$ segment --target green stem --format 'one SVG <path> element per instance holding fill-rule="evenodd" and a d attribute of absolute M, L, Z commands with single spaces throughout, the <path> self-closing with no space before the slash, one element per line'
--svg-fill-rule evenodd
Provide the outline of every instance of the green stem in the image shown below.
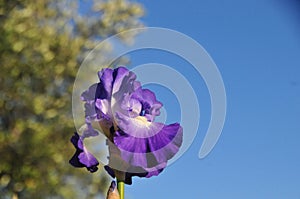
<path fill-rule="evenodd" d="M 125 192 L 125 188 L 124 183 L 125 182 L 117 181 L 117 188 L 119 192 L 120 196 L 120 199 L 124 199 Z"/>

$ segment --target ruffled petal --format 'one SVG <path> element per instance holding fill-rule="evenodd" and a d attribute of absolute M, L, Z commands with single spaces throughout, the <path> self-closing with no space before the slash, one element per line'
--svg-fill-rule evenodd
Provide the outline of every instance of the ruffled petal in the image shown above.
<path fill-rule="evenodd" d="M 113 69 L 107 68 L 105 68 L 98 72 L 98 76 L 101 84 L 102 95 L 97 95 L 97 98 L 104 99 L 110 99 L 112 93 L 113 85 L 113 80 L 114 82 L 113 75 Z"/>
<path fill-rule="evenodd" d="M 89 90 L 84 91 L 81 95 L 81 100 L 85 102 L 93 102 L 95 99 L 97 88 L 99 83 L 95 83 L 97 84 L 94 84 L 87 89 Z"/>
<path fill-rule="evenodd" d="M 82 93 L 81 98 L 85 103 L 84 105 L 85 109 L 85 117 L 88 122 L 97 121 L 101 119 L 111 120 L 112 116 L 111 115 L 110 109 L 110 105 L 107 100 L 108 99 L 100 99 L 96 97 L 104 94 L 101 93 L 106 93 L 106 91 L 100 88 L 102 87 L 101 83 L 98 83 L 93 85 L 87 90 Z"/>
<path fill-rule="evenodd" d="M 92 123 L 90 122 L 98 120 L 100 119 L 99 114 L 98 114 L 96 109 L 95 108 L 95 102 L 88 102 L 84 104 L 85 110 L 85 117 L 87 122 Z"/>
<path fill-rule="evenodd" d="M 160 108 L 161 108 L 163 104 L 161 102 L 157 101 L 156 97 L 154 93 L 148 89 L 146 89 L 138 88 L 132 95 L 131 97 L 141 102 L 143 111 L 141 114 L 141 115 L 146 116 L 149 121 L 153 121 L 155 117 L 156 116 L 160 115 Z"/>
<path fill-rule="evenodd" d="M 136 166 L 140 166 L 144 168 L 151 168 L 166 162 L 174 156 L 178 151 L 182 143 L 182 129 L 180 125 L 176 123 L 169 125 L 165 125 L 161 123 L 143 121 L 141 122 L 135 122 L 136 118 L 126 118 L 128 119 L 120 123 L 119 124 L 121 130 L 117 131 L 114 137 L 114 142 L 121 152 L 121 157 L 127 162 L 132 165 Z M 147 125 L 143 124 L 143 122 L 148 123 Z"/>
<path fill-rule="evenodd" d="M 115 69 L 106 68 L 101 70 L 98 74 L 100 82 L 92 85 L 87 90 L 82 93 L 81 98 L 85 103 L 85 113 L 86 121 L 90 123 L 94 121 L 106 120 L 106 123 L 114 123 L 114 117 L 112 109 L 116 110 L 120 110 L 120 104 L 125 101 L 124 98 L 125 95 L 130 93 L 140 86 L 140 83 L 135 81 L 136 75 L 124 67 L 120 67 Z"/>
<path fill-rule="evenodd" d="M 108 141 L 109 151 L 110 156 L 109 159 L 109 164 L 105 166 L 104 167 L 110 176 L 124 182 L 129 185 L 132 184 L 132 177 L 136 176 L 139 177 L 143 177 L 150 178 L 150 177 L 159 175 L 164 169 L 167 165 L 166 161 L 162 163 L 153 167 L 147 168 L 140 167 L 138 166 L 134 166 L 129 164 L 122 159 L 120 150 L 115 146 L 112 142 Z"/>
<path fill-rule="evenodd" d="M 124 182 L 127 184 L 132 184 L 132 177 L 135 176 L 141 177 L 145 177 L 148 175 L 148 171 L 141 167 L 128 164 L 125 160 L 121 157 L 119 148 L 112 142 L 109 140 L 107 140 L 107 143 L 109 151 L 109 164 L 104 167 L 110 176 L 114 178 L 116 177 L 119 180 Z"/>
<path fill-rule="evenodd" d="M 112 115 L 110 105 L 111 96 L 112 92 L 113 80 L 113 70 L 108 68 L 102 70 L 98 73 L 100 82 L 92 85 L 87 90 L 82 93 L 81 98 L 85 103 L 85 109 L 86 119 L 90 121 L 95 120 L 105 119 L 108 120 L 112 120 Z"/>
<path fill-rule="evenodd" d="M 79 132 L 82 132 L 81 138 L 82 140 L 89 137 L 93 137 L 99 135 L 98 131 L 97 131 L 93 128 L 91 123 L 88 122 L 82 126 L 79 130 Z"/>
<path fill-rule="evenodd" d="M 89 152 L 87 150 L 84 146 L 82 138 L 75 132 L 71 139 L 72 144 L 73 144 L 76 149 L 76 151 L 72 158 L 71 158 L 69 162 L 72 166 L 77 167 L 86 167 L 88 171 L 92 172 L 96 172 L 98 170 L 97 165 L 98 167 L 99 163 L 95 157 Z"/>
<path fill-rule="evenodd" d="M 167 165 L 167 162 L 164 162 L 154 167 L 150 168 L 146 168 L 147 172 L 148 172 L 146 176 L 144 177 L 149 178 L 153 176 L 158 176 L 164 169 Z"/>
<path fill-rule="evenodd" d="M 114 79 L 113 84 L 112 97 L 117 98 L 118 98 L 118 94 L 123 95 L 121 94 L 133 92 L 136 88 L 137 84 L 135 83 L 136 77 L 136 75 L 132 72 L 127 69 L 128 68 L 123 67 L 119 67 L 115 69 L 114 68 L 113 75 Z"/>

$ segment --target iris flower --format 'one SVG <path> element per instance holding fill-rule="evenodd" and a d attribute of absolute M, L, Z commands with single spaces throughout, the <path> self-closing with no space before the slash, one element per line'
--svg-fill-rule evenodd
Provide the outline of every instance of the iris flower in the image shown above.
<path fill-rule="evenodd" d="M 115 69 L 106 68 L 98 72 L 99 82 L 92 85 L 82 93 L 81 98 L 84 102 L 85 110 L 85 118 L 87 129 L 80 135 L 76 132 L 71 139 L 71 141 L 77 150 L 69 162 L 76 167 L 84 167 L 91 172 L 95 172 L 99 163 L 95 157 L 88 151 L 84 145 L 84 138 L 97 136 L 98 132 L 93 128 L 92 123 L 96 122 L 107 139 L 107 143 L 109 151 L 109 161 L 105 168 L 110 175 L 127 184 L 131 184 L 133 176 L 145 177 L 148 178 L 160 174 L 167 165 L 167 161 L 173 157 L 178 151 L 182 143 L 182 137 L 183 131 L 181 126 L 177 123 L 167 125 L 159 122 L 155 122 L 155 117 L 160 114 L 160 108 L 164 105 L 157 100 L 155 94 L 148 89 L 142 88 L 141 83 L 136 80 L 136 75 L 124 67 L 119 67 Z"/>

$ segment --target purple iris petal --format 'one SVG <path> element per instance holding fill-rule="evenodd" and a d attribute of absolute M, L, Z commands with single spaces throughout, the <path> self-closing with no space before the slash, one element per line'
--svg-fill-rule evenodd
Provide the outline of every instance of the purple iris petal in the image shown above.
<path fill-rule="evenodd" d="M 155 166 L 156 167 L 148 168 L 146 169 L 148 173 L 147 174 L 145 177 L 147 178 L 151 178 L 150 177 L 159 175 L 164 169 L 167 165 L 167 164 L 168 163 L 164 162 L 160 164 Z"/>
<path fill-rule="evenodd" d="M 143 108 L 141 109 L 145 112 L 141 113 L 141 115 L 150 115 L 155 117 L 156 116 L 160 115 L 160 108 L 162 107 L 162 103 L 156 100 L 156 98 L 155 94 L 151 91 L 147 89 L 138 88 L 132 95 L 132 98 L 136 99 L 141 102 Z M 153 119 L 155 118 L 150 118 Z M 149 120 L 152 121 L 154 120 Z"/>
<path fill-rule="evenodd" d="M 100 82 L 92 85 L 87 90 L 82 93 L 81 98 L 85 103 L 85 109 L 86 117 L 87 119 L 96 120 L 103 119 L 110 120 L 112 119 L 112 115 L 110 109 L 110 102 L 112 90 L 113 80 L 113 70 L 108 68 L 102 70 L 98 73 Z"/>
<path fill-rule="evenodd" d="M 114 138 L 114 142 L 116 146 L 120 149 L 121 153 L 121 157 L 130 164 L 146 168 L 150 168 L 162 163 L 166 162 L 170 159 L 177 153 L 182 142 L 182 129 L 179 124 L 163 125 L 165 124 L 152 122 L 149 127 L 142 127 L 134 126 L 132 123 L 127 126 L 126 132 L 131 132 L 126 134 L 124 131 L 119 131 L 115 134 Z M 145 135 L 150 135 L 147 137 L 139 137 L 135 136 L 139 133 Z"/>
<path fill-rule="evenodd" d="M 163 171 L 167 164 L 166 162 L 153 166 L 155 167 L 145 168 L 131 165 L 126 162 L 121 158 L 120 151 L 115 144 L 109 141 L 108 142 L 109 149 L 110 155 L 109 160 L 109 164 L 104 167 L 105 169 L 111 177 L 115 178 L 116 177 L 120 180 L 125 182 L 127 184 L 132 184 L 132 177 L 136 176 L 150 178 L 148 177 L 156 176 Z"/>
<path fill-rule="evenodd" d="M 82 127 L 80 128 L 84 128 L 83 131 L 81 138 L 82 140 L 88 137 L 93 137 L 98 135 L 99 134 L 98 131 L 97 131 L 92 127 L 91 123 L 88 123 L 88 122 Z"/>
<path fill-rule="evenodd" d="M 141 85 L 136 83 L 135 82 L 136 76 L 135 74 L 124 67 L 118 67 L 120 68 L 116 68 L 113 72 L 114 82 L 113 86 L 112 95 L 122 94 L 134 91 L 135 90 L 137 85 Z M 112 96 L 115 97 L 117 96 Z"/>
<path fill-rule="evenodd" d="M 87 102 L 93 102 L 95 99 L 96 91 L 99 83 L 95 83 L 97 84 L 94 84 L 87 89 L 89 90 L 84 91 L 81 95 L 81 100 Z"/>
<path fill-rule="evenodd" d="M 72 158 L 71 158 L 69 162 L 72 166 L 77 167 L 86 167 L 88 171 L 93 172 L 97 171 L 98 170 L 97 165 L 98 167 L 99 163 L 95 157 L 90 153 L 88 152 L 84 146 L 82 138 L 77 134 L 79 133 L 74 133 L 74 134 L 71 139 L 72 144 L 73 144 L 76 149 L 76 151 Z"/>
<path fill-rule="evenodd" d="M 100 81 L 102 90 L 103 90 L 102 95 L 97 95 L 97 98 L 106 99 L 104 98 L 109 99 L 111 96 L 113 84 L 113 70 L 109 68 L 104 68 L 106 69 L 102 69 L 99 73 L 98 71 L 98 76 Z"/>
<path fill-rule="evenodd" d="M 99 119 L 98 115 L 95 108 L 95 102 L 91 102 L 89 103 L 85 103 L 84 108 L 85 106 L 85 117 L 87 122 L 91 122 Z"/>
<path fill-rule="evenodd" d="M 94 120 L 98 120 L 103 119 L 110 120 L 112 119 L 112 115 L 110 110 L 110 106 L 109 99 L 106 98 L 111 95 L 104 89 L 103 82 L 101 82 L 91 86 L 88 90 L 82 93 L 81 98 L 85 103 L 85 115 L 86 119 L 91 121 Z"/>
<path fill-rule="evenodd" d="M 132 177 L 135 176 L 141 177 L 145 177 L 148 175 L 148 171 L 145 168 L 129 164 L 123 159 L 122 158 L 120 154 L 120 151 L 116 145 L 112 142 L 108 140 L 107 139 L 107 143 L 109 151 L 109 164 L 104 167 L 105 169 L 108 173 L 110 175 L 114 178 L 116 177 L 117 179 L 126 183 L 127 184 L 131 184 L 132 182 Z"/>

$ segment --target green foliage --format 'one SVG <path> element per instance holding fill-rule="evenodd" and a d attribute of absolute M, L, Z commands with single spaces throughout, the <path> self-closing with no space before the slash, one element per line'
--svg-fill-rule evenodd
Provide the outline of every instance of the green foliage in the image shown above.
<path fill-rule="evenodd" d="M 44 0 L 40 1 L 30 0 L 0 0 L 0 129 L 0 198 L 92 198 L 101 193 L 107 188 L 107 181 L 106 174 L 101 171 L 92 175 L 83 169 L 74 169 L 69 165 L 68 161 L 75 151 L 69 140 L 75 130 L 71 110 L 71 96 L 73 83 L 79 66 L 85 55 L 92 48 L 102 39 L 123 30 L 141 26 L 139 19 L 143 14 L 143 9 L 139 4 L 130 2 L 125 0 L 95 1 L 88 12 L 81 12 L 78 4 L 74 3 L 79 1 Z M 126 40 L 131 38 L 119 38 Z M 86 4 L 92 2 L 87 0 Z"/>

